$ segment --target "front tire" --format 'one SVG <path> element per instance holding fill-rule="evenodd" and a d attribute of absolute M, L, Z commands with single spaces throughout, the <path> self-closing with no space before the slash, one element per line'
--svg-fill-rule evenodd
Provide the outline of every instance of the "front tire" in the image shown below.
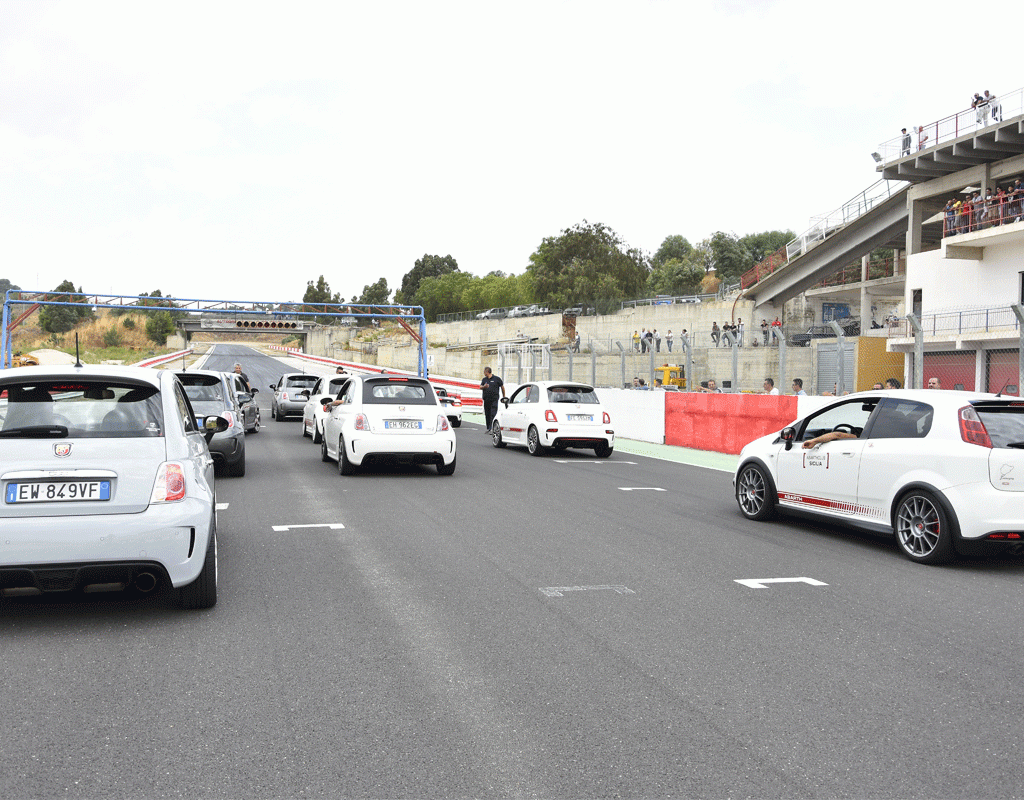
<path fill-rule="evenodd" d="M 528 431 L 527 436 L 527 448 L 529 453 L 533 456 L 539 456 L 543 455 L 543 447 L 540 442 L 539 432 L 535 426 L 531 426 Z"/>
<path fill-rule="evenodd" d="M 493 420 L 490 432 L 492 443 L 495 448 L 503 448 L 507 446 L 502 437 L 500 425 L 497 420 Z"/>
<path fill-rule="evenodd" d="M 198 577 L 192 583 L 178 589 L 178 600 L 182 608 L 189 609 L 205 609 L 213 607 L 217 601 L 217 584 L 218 572 L 216 531 L 214 530 L 208 545 L 203 567 Z"/>
<path fill-rule="evenodd" d="M 901 497 L 894 516 L 894 528 L 899 546 L 906 557 L 912 561 L 925 564 L 938 564 L 949 560 L 953 553 L 953 534 L 951 521 L 940 503 L 931 493 L 921 490 L 914 490 Z"/>
<path fill-rule="evenodd" d="M 743 467 L 737 477 L 736 486 L 736 497 L 741 513 L 749 520 L 762 521 L 770 519 L 775 514 L 775 502 L 774 491 L 768 477 L 763 468 L 754 463 L 749 463 Z"/>

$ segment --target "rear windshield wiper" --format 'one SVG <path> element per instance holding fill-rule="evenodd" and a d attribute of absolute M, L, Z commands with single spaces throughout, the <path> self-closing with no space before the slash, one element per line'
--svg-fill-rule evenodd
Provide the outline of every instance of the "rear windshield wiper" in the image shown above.
<path fill-rule="evenodd" d="M 0 431 L 0 438 L 60 438 L 68 436 L 68 428 L 63 425 L 53 424 L 55 425 L 46 425 L 24 426 Z"/>
<path fill-rule="evenodd" d="M 1014 442 L 1004 445 L 1009 448 L 1024 449 L 1024 441 L 1020 442 Z"/>

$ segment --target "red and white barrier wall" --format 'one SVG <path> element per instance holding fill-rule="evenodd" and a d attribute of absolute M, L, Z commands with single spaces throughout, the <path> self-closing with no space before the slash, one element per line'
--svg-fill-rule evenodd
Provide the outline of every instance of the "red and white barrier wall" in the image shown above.
<path fill-rule="evenodd" d="M 132 366 L 145 368 L 158 366 L 186 356 L 192 353 L 193 349 L 188 349 L 173 353 L 144 360 L 131 365 Z"/>

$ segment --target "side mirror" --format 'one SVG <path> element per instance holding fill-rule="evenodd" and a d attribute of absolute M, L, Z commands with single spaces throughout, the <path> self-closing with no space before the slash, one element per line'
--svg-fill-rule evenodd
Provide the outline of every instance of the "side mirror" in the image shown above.
<path fill-rule="evenodd" d="M 329 396 L 324 396 L 319 398 L 319 403 L 322 405 L 333 402 L 336 398 Z"/>
<path fill-rule="evenodd" d="M 510 399 L 506 397 L 502 397 L 500 402 L 507 408 L 510 402 Z"/>
<path fill-rule="evenodd" d="M 780 437 L 785 443 L 785 448 L 787 451 L 791 450 L 795 439 L 796 433 L 795 427 L 789 426 L 781 430 Z"/>
<path fill-rule="evenodd" d="M 205 439 L 208 445 L 215 434 L 227 430 L 229 426 L 228 420 L 220 416 L 207 416 L 204 421 L 203 426 L 203 431 Z"/>
<path fill-rule="evenodd" d="M 258 389 L 255 387 L 251 387 L 250 390 L 250 394 L 254 396 L 254 395 L 258 393 Z"/>
<path fill-rule="evenodd" d="M 269 387 L 272 390 L 276 390 L 276 385 L 274 384 L 270 384 Z"/>
<path fill-rule="evenodd" d="M 253 395 L 242 392 L 237 392 L 237 400 L 240 405 L 244 405 L 253 401 Z"/>
<path fill-rule="evenodd" d="M 297 393 L 296 397 L 300 398 L 309 399 L 310 395 L 309 390 L 304 390 Z"/>

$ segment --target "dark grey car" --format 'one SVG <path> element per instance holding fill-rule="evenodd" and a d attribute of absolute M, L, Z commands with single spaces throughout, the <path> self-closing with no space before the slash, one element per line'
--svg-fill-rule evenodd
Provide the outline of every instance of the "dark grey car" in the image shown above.
<path fill-rule="evenodd" d="M 274 391 L 271 408 L 271 413 L 273 420 L 280 421 L 289 416 L 302 416 L 304 407 L 311 391 L 319 380 L 319 376 L 306 373 L 289 373 L 281 376 L 275 384 L 271 384 L 270 388 Z"/>
<path fill-rule="evenodd" d="M 221 416 L 229 422 L 227 430 L 215 434 L 209 442 L 209 448 L 215 466 L 226 470 L 230 476 L 243 477 L 246 471 L 245 444 L 245 427 L 241 410 L 236 397 L 234 380 L 230 373 L 196 370 L 175 373 L 183 385 L 200 427 L 207 416 Z"/>

